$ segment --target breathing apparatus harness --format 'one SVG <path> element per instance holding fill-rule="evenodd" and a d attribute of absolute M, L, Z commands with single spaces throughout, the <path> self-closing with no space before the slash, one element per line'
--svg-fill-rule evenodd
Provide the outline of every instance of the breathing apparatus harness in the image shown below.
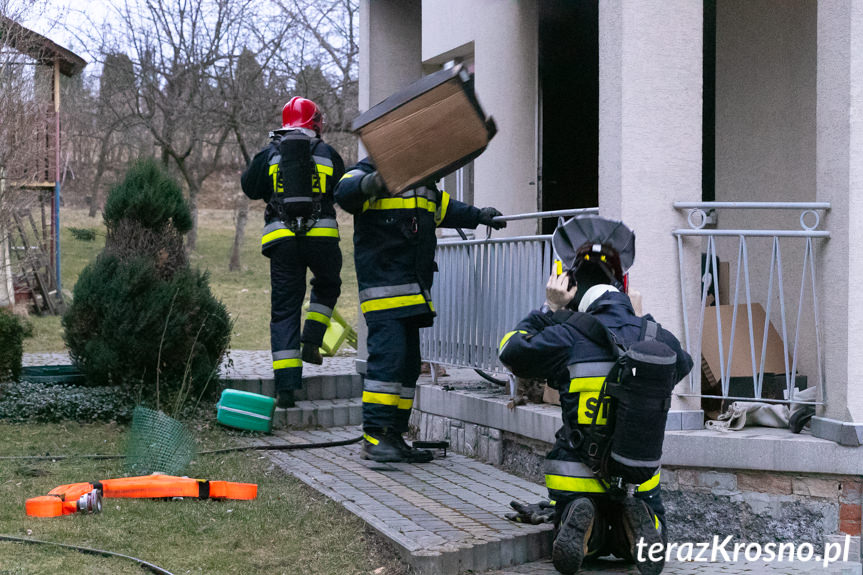
<path fill-rule="evenodd" d="M 271 137 L 278 140 L 278 155 L 271 160 L 271 164 L 278 163 L 278 178 L 273 180 L 274 192 L 269 202 L 279 219 L 296 235 L 304 235 L 315 226 L 321 217 L 321 188 L 320 175 L 316 168 L 313 158 L 314 151 L 321 142 L 320 138 L 312 138 L 300 129 L 288 129 L 271 133 Z"/>
<path fill-rule="evenodd" d="M 566 417 L 558 436 L 607 486 L 607 492 L 614 499 L 622 500 L 628 492 L 628 486 L 634 487 L 650 479 L 659 468 L 666 421 L 671 402 L 671 392 L 676 381 L 676 354 L 670 347 L 656 339 L 660 326 L 650 318 L 642 318 L 641 332 L 637 341 L 627 348 L 596 318 L 588 313 L 566 312 L 571 314 L 566 321 L 585 337 L 597 345 L 613 351 L 616 361 L 604 379 L 597 401 L 599 408 L 594 411 L 591 423 L 573 428 Z M 606 424 L 597 422 L 605 406 Z"/>

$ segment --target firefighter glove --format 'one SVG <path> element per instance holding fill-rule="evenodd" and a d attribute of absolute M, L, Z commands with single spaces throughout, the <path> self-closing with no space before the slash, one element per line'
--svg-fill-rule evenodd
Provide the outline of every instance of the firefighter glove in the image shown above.
<path fill-rule="evenodd" d="M 570 286 L 570 278 L 568 273 L 563 273 L 559 275 L 553 272 L 547 283 L 546 290 L 546 304 L 553 313 L 566 307 L 576 295 L 576 285 Z"/>
<path fill-rule="evenodd" d="M 511 501 L 510 506 L 517 512 L 504 514 L 506 518 L 512 521 L 537 525 L 543 523 L 549 523 L 553 522 L 555 514 L 555 506 L 548 501 L 543 500 L 537 503 L 531 504 L 525 504 L 515 501 Z"/>
<path fill-rule="evenodd" d="M 507 225 L 505 221 L 495 221 L 493 218 L 504 215 L 494 207 L 485 207 L 480 209 L 479 223 L 493 228 L 497 230 L 503 228 Z"/>
<path fill-rule="evenodd" d="M 368 197 L 375 197 L 381 195 L 386 188 L 384 183 L 381 177 L 377 171 L 372 172 L 364 175 L 360 185 L 361 192 Z"/>

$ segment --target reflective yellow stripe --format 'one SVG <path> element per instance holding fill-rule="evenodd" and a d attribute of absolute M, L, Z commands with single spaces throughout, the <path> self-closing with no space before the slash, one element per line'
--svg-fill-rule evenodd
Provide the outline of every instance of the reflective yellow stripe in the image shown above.
<path fill-rule="evenodd" d="M 320 228 L 313 228 L 306 233 L 305 235 L 309 237 L 334 237 L 339 238 L 339 233 L 337 228 L 331 228 L 324 227 Z"/>
<path fill-rule="evenodd" d="M 273 190 L 278 194 L 282 189 L 281 183 L 279 182 L 278 173 L 278 164 L 273 164 L 269 166 L 269 170 L 268 175 L 272 176 Z"/>
<path fill-rule="evenodd" d="M 639 485 L 637 489 L 638 492 L 646 492 L 651 490 L 655 488 L 659 485 L 661 472 L 657 472 L 652 478 L 645 482 Z"/>
<path fill-rule="evenodd" d="M 413 399 L 407 398 L 400 398 L 397 405 L 398 409 L 412 409 Z"/>
<path fill-rule="evenodd" d="M 291 359 L 285 359 L 277 360 L 273 361 L 273 370 L 281 369 L 297 367 L 302 367 L 302 360 L 298 358 L 293 358 Z"/>
<path fill-rule="evenodd" d="M 362 211 L 373 210 L 415 209 L 416 208 L 424 209 L 431 212 L 436 212 L 438 205 L 434 202 L 422 197 L 412 197 L 410 198 L 380 198 L 371 203 L 367 200 L 364 202 Z"/>
<path fill-rule="evenodd" d="M 395 406 L 399 405 L 400 397 L 397 395 L 364 391 L 362 397 L 363 403 L 368 403 Z"/>
<path fill-rule="evenodd" d="M 658 530 L 660 529 L 660 520 L 659 522 L 658 516 L 654 515 L 655 525 L 655 529 Z"/>
<path fill-rule="evenodd" d="M 502 352 L 506 344 L 507 344 L 511 337 L 518 333 L 523 334 L 527 334 L 527 332 L 523 330 L 513 330 L 515 331 L 508 332 L 502 339 L 499 346 L 499 352 Z"/>
<path fill-rule="evenodd" d="M 361 309 L 364 314 L 372 311 L 378 311 L 423 304 L 427 303 L 424 297 L 420 294 L 415 295 L 399 296 L 377 299 L 366 301 L 361 304 Z"/>
<path fill-rule="evenodd" d="M 583 392 L 579 394 L 578 424 L 592 424 L 594 415 L 599 408 L 600 410 L 599 414 L 596 419 L 597 425 L 604 425 L 607 423 L 608 409 L 609 404 L 607 398 L 600 407 L 599 403 L 599 392 Z"/>
<path fill-rule="evenodd" d="M 591 377 L 575 378 L 571 379 L 569 390 L 570 393 L 583 392 L 599 392 L 601 389 L 606 376 L 599 376 L 597 377 Z"/>
<path fill-rule="evenodd" d="M 326 325 L 330 325 L 330 318 L 323 314 L 317 312 L 309 311 L 306 316 L 306 321 L 310 320 L 319 322 Z"/>
<path fill-rule="evenodd" d="M 288 237 L 296 237 L 295 233 L 287 229 L 282 228 L 273 231 L 267 234 L 262 237 L 262 246 L 277 239 Z M 320 228 L 313 228 L 305 234 L 308 237 L 333 237 L 338 238 L 339 234 L 338 229 L 326 227 Z"/>
<path fill-rule="evenodd" d="M 341 181 L 350 178 L 354 177 L 354 175 L 353 174 L 349 172 L 350 173 L 345 173 L 340 180 Z"/>
<path fill-rule="evenodd" d="M 435 312 L 435 310 L 433 302 L 430 300 L 427 302 L 429 307 L 432 312 Z"/>
<path fill-rule="evenodd" d="M 364 433 L 364 436 L 363 434 L 364 439 L 368 441 L 374 445 L 378 445 L 379 444 L 379 440 L 369 435 Z"/>
<path fill-rule="evenodd" d="M 441 191 L 441 204 L 435 215 L 435 223 L 439 226 L 442 222 L 446 215 L 450 199 L 450 195 L 448 193 Z"/>
<path fill-rule="evenodd" d="M 332 167 L 320 164 L 316 164 L 317 170 L 320 173 L 331 176 L 333 175 L 333 169 Z"/>
<path fill-rule="evenodd" d="M 600 480 L 591 478 L 580 478 L 557 475 L 551 475 L 545 474 L 546 488 L 553 490 L 573 492 L 603 493 L 607 490 Z"/>

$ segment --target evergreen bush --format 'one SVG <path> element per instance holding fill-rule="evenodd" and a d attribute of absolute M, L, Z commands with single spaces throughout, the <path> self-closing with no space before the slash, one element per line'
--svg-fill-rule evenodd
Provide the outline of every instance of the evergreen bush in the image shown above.
<path fill-rule="evenodd" d="M 191 220 L 179 186 L 152 161 L 138 163 L 131 169 L 122 183 L 112 189 L 106 203 L 105 219 L 109 229 L 104 251 L 82 271 L 74 288 L 74 298 L 63 318 L 64 338 L 71 356 L 91 385 L 120 385 L 127 389 L 141 389 L 145 397 L 153 397 L 159 392 L 162 402 L 169 397 L 196 398 L 206 385 L 214 393 L 216 372 L 229 343 L 231 324 L 226 308 L 211 293 L 207 274 L 190 268 L 185 260 L 172 259 L 178 246 L 182 253 L 182 231 L 188 230 Z M 161 242 L 159 249 L 134 249 L 137 240 L 145 241 L 149 247 Z"/>
<path fill-rule="evenodd" d="M 135 163 L 127 173 L 124 179 L 110 189 L 104 209 L 104 220 L 107 228 L 105 251 L 123 260 L 135 259 L 143 256 L 153 260 L 161 278 L 167 279 L 178 270 L 185 268 L 188 264 L 183 244 L 183 235 L 192 228 L 191 213 L 178 183 L 161 169 L 153 159 L 145 159 Z"/>
<path fill-rule="evenodd" d="M 13 380 L 19 380 L 22 366 L 23 344 L 24 338 L 32 336 L 32 325 L 4 309 L 0 307 L 0 381 Z"/>
<path fill-rule="evenodd" d="M 172 225 L 181 235 L 191 230 L 192 226 L 191 214 L 180 187 L 177 181 L 164 172 L 153 158 L 138 160 L 128 171 L 124 179 L 109 190 L 104 209 L 104 219 L 108 228 L 124 220 L 131 220 L 150 230 L 159 231 L 166 225 Z"/>
<path fill-rule="evenodd" d="M 23 382 L 17 383 L 0 384 L 0 420 L 8 423 L 29 422 L 55 423 L 67 420 L 82 422 L 105 422 L 114 421 L 122 423 L 130 421 L 135 402 L 133 394 L 127 389 L 116 387 L 109 387 L 96 389 L 71 385 Z"/>

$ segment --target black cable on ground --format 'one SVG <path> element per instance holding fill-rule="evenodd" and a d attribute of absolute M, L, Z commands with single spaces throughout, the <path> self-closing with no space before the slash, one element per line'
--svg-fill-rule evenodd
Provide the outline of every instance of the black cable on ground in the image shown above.
<path fill-rule="evenodd" d="M 474 371 L 484 379 L 492 383 L 500 386 L 504 386 L 508 385 L 508 381 L 498 379 L 483 371 L 479 369 L 474 369 Z"/>
<path fill-rule="evenodd" d="M 218 454 L 238 451 L 259 450 L 291 450 L 325 448 L 344 446 L 360 442 L 364 438 L 361 436 L 350 439 L 330 442 L 326 442 L 295 444 L 267 444 L 244 446 L 202 451 L 198 452 L 198 455 L 205 455 Z M 0 456 L 0 461 L 5 460 L 19 461 L 28 460 L 61 460 L 78 458 L 83 459 L 118 459 L 125 458 L 125 455 L 85 454 L 81 455 L 59 455 L 21 456 Z"/>
<path fill-rule="evenodd" d="M 50 545 L 73 550 L 94 555 L 106 557 L 117 557 L 133 561 L 143 568 L 153 573 L 160 575 L 173 575 L 172 573 L 162 568 L 143 560 L 130 556 L 109 551 L 78 546 L 47 541 L 15 537 L 7 535 L 0 535 L 0 541 L 9 541 L 22 543 Z"/>

